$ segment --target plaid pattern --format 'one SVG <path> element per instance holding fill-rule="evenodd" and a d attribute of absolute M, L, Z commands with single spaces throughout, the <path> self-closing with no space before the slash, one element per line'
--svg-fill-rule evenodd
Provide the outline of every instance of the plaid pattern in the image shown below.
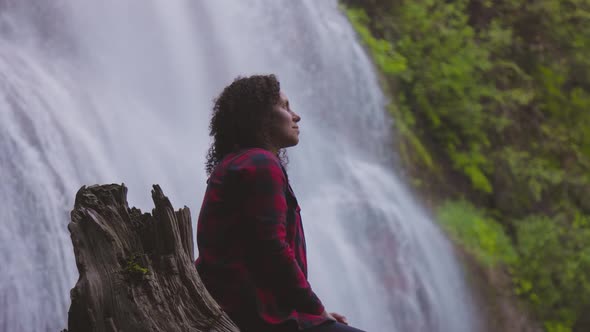
<path fill-rule="evenodd" d="M 208 291 L 244 332 L 278 331 L 280 326 L 292 324 L 302 329 L 318 325 L 326 321 L 321 315 L 324 310 L 322 303 L 312 290 L 307 280 L 306 247 L 299 206 L 288 180 L 287 174 L 276 156 L 264 149 L 252 148 L 232 153 L 225 157 L 211 174 L 199 216 L 197 230 L 197 241 L 199 252 L 196 267 Z"/>

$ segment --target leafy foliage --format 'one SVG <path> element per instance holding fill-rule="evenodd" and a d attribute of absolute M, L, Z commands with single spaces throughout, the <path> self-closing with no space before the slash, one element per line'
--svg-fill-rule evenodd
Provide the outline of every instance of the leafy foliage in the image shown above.
<path fill-rule="evenodd" d="M 524 263 L 517 269 L 515 278 L 518 293 L 528 298 L 530 302 L 546 321 L 547 330 L 571 329 L 579 318 L 580 314 L 586 311 L 590 306 L 590 246 L 587 241 L 590 237 L 590 216 L 577 215 L 570 224 L 559 218 L 551 218 L 544 216 L 531 216 L 518 223 L 518 250 L 521 258 Z"/>
<path fill-rule="evenodd" d="M 590 210 L 590 50 L 590 0 L 459 0 L 453 1 L 419 0 L 342 0 L 347 4 L 346 13 L 381 72 L 383 85 L 392 95 L 388 109 L 394 117 L 402 159 L 424 192 L 438 194 L 437 200 L 445 202 L 437 208 L 441 223 L 452 237 L 487 265 L 506 264 L 511 266 L 517 291 L 545 324 L 546 331 L 590 331 L 590 319 L 583 318 L 590 307 L 588 302 L 590 233 L 587 224 Z M 470 197 L 470 202 L 463 201 L 460 197 Z"/>
<path fill-rule="evenodd" d="M 498 264 L 515 264 L 517 260 L 516 252 L 513 248 L 511 241 L 506 235 L 501 225 L 492 218 L 486 215 L 470 203 L 461 199 L 460 201 L 449 201 L 439 206 L 437 216 L 443 227 L 452 238 L 461 244 L 465 249 L 474 254 L 479 261 L 489 266 L 494 266 Z"/>

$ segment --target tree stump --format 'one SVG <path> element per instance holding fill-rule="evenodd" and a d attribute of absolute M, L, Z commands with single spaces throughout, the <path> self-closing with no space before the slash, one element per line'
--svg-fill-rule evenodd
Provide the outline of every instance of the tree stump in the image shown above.
<path fill-rule="evenodd" d="M 151 215 L 133 207 L 129 209 L 127 201 L 127 188 L 123 185 L 112 184 L 83 187 L 78 191 L 68 227 L 73 244 L 77 266 L 80 276 L 75 286 L 71 291 L 71 303 L 68 320 L 68 332 L 163 331 L 225 332 L 239 330 L 207 292 L 194 265 L 192 230 L 190 211 L 186 206 L 175 212 L 169 200 L 158 185 L 153 185 L 152 196 L 155 206 Z"/>

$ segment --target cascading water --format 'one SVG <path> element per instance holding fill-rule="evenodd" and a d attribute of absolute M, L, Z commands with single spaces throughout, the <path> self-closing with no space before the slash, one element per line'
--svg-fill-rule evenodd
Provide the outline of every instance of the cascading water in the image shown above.
<path fill-rule="evenodd" d="M 129 204 L 150 211 L 150 184 L 159 183 L 176 206 L 189 205 L 195 221 L 205 187 L 204 157 L 209 143 L 207 127 L 213 98 L 237 75 L 276 73 L 294 108 L 302 116 L 300 144 L 289 151 L 291 183 L 299 197 L 308 240 L 311 283 L 329 310 L 344 313 L 352 324 L 372 332 L 411 331 L 471 332 L 476 329 L 471 303 L 459 268 L 447 241 L 412 199 L 392 169 L 391 123 L 384 111 L 385 102 L 370 63 L 335 1 L 240 1 L 136 0 L 68 1 L 0 0 L 0 331 L 56 331 L 66 326 L 70 290 L 78 278 L 67 226 L 75 192 L 84 184 L 123 182 L 129 187 Z"/>

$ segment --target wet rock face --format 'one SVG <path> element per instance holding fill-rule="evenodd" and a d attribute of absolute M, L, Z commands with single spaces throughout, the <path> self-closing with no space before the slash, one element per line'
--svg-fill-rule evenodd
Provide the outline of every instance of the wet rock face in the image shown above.
<path fill-rule="evenodd" d="M 240 331 L 209 295 L 202 283 L 194 265 L 192 230 L 189 208 L 175 210 L 158 185 L 154 185 L 152 196 L 155 206 L 151 214 L 142 212 L 138 209 L 127 207 L 127 188 L 123 185 L 110 184 L 83 187 L 78 191 L 68 227 L 70 231 L 80 278 L 71 292 L 71 303 L 68 319 L 69 332 L 89 331 Z"/>

